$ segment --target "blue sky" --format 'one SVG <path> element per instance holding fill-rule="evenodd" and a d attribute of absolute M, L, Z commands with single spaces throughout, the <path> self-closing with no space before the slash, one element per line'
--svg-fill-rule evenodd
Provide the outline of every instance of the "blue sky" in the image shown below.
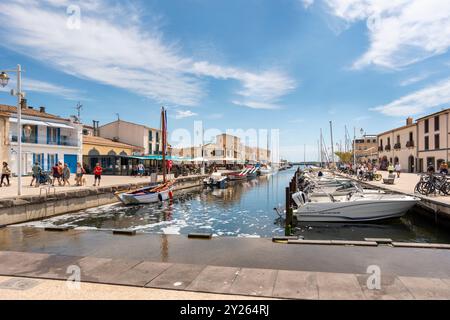
<path fill-rule="evenodd" d="M 309 161 L 317 159 L 317 142 L 321 127 L 329 144 L 329 120 L 334 122 L 335 142 L 344 142 L 344 126 L 361 128 L 368 133 L 377 133 L 403 124 L 407 116 L 415 117 L 450 106 L 450 0 L 392 0 L 388 1 L 346 0 L 178 0 L 123 1 L 91 0 L 80 1 L 58 0 L 7 0 L 0 3 L 0 21 L 6 21 L 0 31 L 0 69 L 10 68 L 19 63 L 25 68 L 24 85 L 29 103 L 37 107 L 45 104 L 48 111 L 63 116 L 74 114 L 77 101 L 83 104 L 82 118 L 87 124 L 99 119 L 100 124 L 115 120 L 117 112 L 122 119 L 159 127 L 159 107 L 164 104 L 170 110 L 169 131 L 181 128 L 192 130 L 194 121 L 203 120 L 205 128 L 230 129 L 280 129 L 281 155 L 292 160 L 302 160 L 304 143 Z M 75 5 L 81 9 L 80 24 L 77 29 L 77 15 L 67 14 L 67 7 Z M 5 89 L 0 92 L 0 103 L 15 104 Z"/>

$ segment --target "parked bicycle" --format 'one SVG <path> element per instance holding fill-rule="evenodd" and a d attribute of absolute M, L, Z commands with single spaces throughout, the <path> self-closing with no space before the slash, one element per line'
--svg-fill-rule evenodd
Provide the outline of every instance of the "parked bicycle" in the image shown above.
<path fill-rule="evenodd" d="M 438 193 L 438 194 L 449 195 L 450 193 L 450 183 L 448 180 L 446 175 L 440 174 L 421 174 L 419 182 L 415 185 L 415 192 L 419 193 L 426 196 Z"/>

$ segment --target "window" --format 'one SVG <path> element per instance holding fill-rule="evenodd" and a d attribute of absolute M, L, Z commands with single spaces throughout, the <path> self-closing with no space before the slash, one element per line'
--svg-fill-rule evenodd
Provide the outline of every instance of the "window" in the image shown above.
<path fill-rule="evenodd" d="M 439 131 L 439 124 L 440 124 L 439 120 L 439 116 L 435 116 L 434 119 L 434 125 L 435 131 Z"/>
<path fill-rule="evenodd" d="M 60 139 L 60 129 L 58 128 L 51 127 L 47 127 L 47 144 L 53 145 L 57 145 L 59 143 Z"/>
<path fill-rule="evenodd" d="M 380 147 L 383 147 L 383 139 L 380 139 Z"/>
<path fill-rule="evenodd" d="M 152 130 L 149 130 L 149 143 L 151 143 L 153 139 L 153 134 Z"/>
<path fill-rule="evenodd" d="M 426 119 L 424 122 L 424 132 L 427 133 L 429 132 L 429 119 Z"/>
<path fill-rule="evenodd" d="M 149 154 L 153 154 L 152 145 L 153 147 L 152 143 L 149 143 Z"/>
<path fill-rule="evenodd" d="M 390 138 L 387 138 L 387 145 L 390 145 Z"/>
<path fill-rule="evenodd" d="M 440 147 L 440 138 L 439 134 L 435 134 L 434 139 L 434 145 L 435 149 L 439 149 Z"/>
<path fill-rule="evenodd" d="M 413 132 L 409 132 L 409 141 L 412 142 L 413 140 Z"/>
<path fill-rule="evenodd" d="M 38 143 L 38 127 L 34 125 L 24 125 L 22 128 L 22 142 L 25 143 Z"/>
<path fill-rule="evenodd" d="M 424 142 L 424 148 L 425 150 L 429 150 L 429 138 L 430 137 L 426 136 Z"/>
<path fill-rule="evenodd" d="M 376 139 L 373 139 L 373 143 L 376 143 Z"/>
<path fill-rule="evenodd" d="M 400 135 L 397 135 L 397 144 L 400 144 Z"/>

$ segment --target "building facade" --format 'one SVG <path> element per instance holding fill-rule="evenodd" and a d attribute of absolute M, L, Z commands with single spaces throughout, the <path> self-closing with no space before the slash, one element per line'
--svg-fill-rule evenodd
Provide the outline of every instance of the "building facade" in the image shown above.
<path fill-rule="evenodd" d="M 406 121 L 406 125 L 401 127 L 390 130 L 382 133 L 377 136 L 378 144 L 378 157 L 380 168 L 383 170 L 387 168 L 390 163 L 394 165 L 398 163 L 401 165 L 402 171 L 409 172 L 417 172 L 418 168 L 417 150 L 417 124 L 413 122 L 413 120 L 410 116 Z"/>
<path fill-rule="evenodd" d="M 354 144 L 355 152 L 356 162 L 365 162 L 363 163 L 370 162 L 375 163 L 378 159 L 377 135 L 364 135 L 363 137 L 354 140 Z"/>
<path fill-rule="evenodd" d="M 419 137 L 417 148 L 418 157 L 417 170 L 419 172 L 426 172 L 428 166 L 432 165 L 438 170 L 442 162 L 449 162 L 449 117 L 450 109 L 446 109 L 441 111 L 431 114 L 421 118 L 417 119 L 417 132 Z"/>
<path fill-rule="evenodd" d="M 23 99 L 21 106 L 22 117 L 21 121 L 22 139 L 22 174 L 26 175 L 31 173 L 31 170 L 34 163 L 39 163 L 44 170 L 50 170 L 53 165 L 58 162 L 67 163 L 73 173 L 76 169 L 76 163 L 82 161 L 82 125 L 78 123 L 73 119 L 67 119 L 47 113 L 44 107 L 36 109 L 27 105 L 26 99 Z M 17 107 L 5 105 L 0 105 L 0 111 L 3 115 L 3 134 L 8 134 L 7 138 L 3 137 L 2 145 L 2 149 L 6 148 L 9 152 L 2 151 L 2 157 L 6 156 L 13 174 L 18 174 L 18 146 Z M 6 125 L 5 118 L 8 119 Z"/>
<path fill-rule="evenodd" d="M 117 120 L 99 127 L 99 136 L 105 138 L 115 141 L 143 148 L 143 155 L 162 155 L 162 137 L 160 129 L 156 129 L 122 120 Z"/>

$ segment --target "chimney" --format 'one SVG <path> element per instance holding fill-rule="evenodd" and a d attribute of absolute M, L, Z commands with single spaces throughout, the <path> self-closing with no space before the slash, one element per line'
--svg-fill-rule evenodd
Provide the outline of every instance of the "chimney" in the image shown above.
<path fill-rule="evenodd" d="M 93 135 L 98 137 L 99 135 L 99 121 L 97 121 L 93 120 Z"/>
<path fill-rule="evenodd" d="M 22 98 L 21 101 L 21 109 L 27 109 L 27 99 Z"/>
<path fill-rule="evenodd" d="M 413 118 L 412 117 L 408 117 L 406 120 L 406 125 L 412 125 L 413 123 Z"/>
<path fill-rule="evenodd" d="M 40 113 L 46 113 L 46 108 L 43 106 L 41 106 L 39 110 L 40 110 Z"/>

